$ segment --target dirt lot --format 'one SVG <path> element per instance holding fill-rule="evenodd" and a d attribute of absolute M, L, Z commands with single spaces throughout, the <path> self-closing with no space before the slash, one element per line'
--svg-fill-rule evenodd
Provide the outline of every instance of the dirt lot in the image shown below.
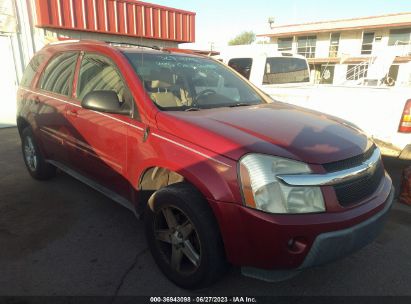
<path fill-rule="evenodd" d="M 72 178 L 61 173 L 53 180 L 46 182 L 39 182 L 30 178 L 24 166 L 20 150 L 20 142 L 16 128 L 0 129 L 0 167 L 2 171 L 0 178 L 0 295 L 99 295 L 103 296 L 136 295 L 277 295 L 411 295 L 411 207 L 395 203 L 384 231 L 376 241 L 356 254 L 334 263 L 306 271 L 292 279 L 281 283 L 271 284 L 243 277 L 238 269 L 232 269 L 223 279 L 210 289 L 192 293 L 179 289 L 165 279 L 155 265 L 148 251 L 144 236 L 142 223 L 136 220 L 132 213 Z M 397 186 L 401 168 L 407 163 L 387 158 L 385 163 Z"/>

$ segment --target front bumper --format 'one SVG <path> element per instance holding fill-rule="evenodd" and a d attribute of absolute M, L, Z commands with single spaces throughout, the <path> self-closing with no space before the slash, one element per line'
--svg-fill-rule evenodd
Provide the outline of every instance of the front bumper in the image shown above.
<path fill-rule="evenodd" d="M 369 219 L 354 226 L 341 230 L 323 233 L 317 236 L 310 250 L 301 266 L 295 269 L 289 270 L 268 270 L 250 267 L 242 267 L 242 271 L 243 275 L 270 282 L 275 282 L 285 280 L 294 276 L 304 269 L 328 263 L 346 256 L 360 249 L 374 241 L 381 231 L 384 225 L 388 213 L 392 206 L 394 199 L 394 189 L 392 189 L 383 209 Z"/>
<path fill-rule="evenodd" d="M 392 189 L 383 209 L 375 215 L 367 220 L 350 228 L 320 234 L 315 240 L 310 250 L 303 263 L 298 269 L 302 269 L 327 263 L 338 259 L 357 251 L 370 243 L 379 235 L 384 225 L 388 213 L 394 201 L 394 190 Z"/>
<path fill-rule="evenodd" d="M 346 255 L 364 246 L 373 240 L 382 228 L 385 216 L 392 204 L 394 193 L 391 180 L 386 174 L 379 187 L 372 196 L 366 199 L 356 206 L 334 210 L 330 208 L 328 212 L 315 214 L 279 215 L 266 213 L 237 204 L 220 202 L 208 200 L 218 221 L 228 261 L 235 266 L 240 266 L 244 269 L 250 269 L 268 272 L 275 270 L 287 271 L 292 270 L 297 270 L 326 263 Z"/>

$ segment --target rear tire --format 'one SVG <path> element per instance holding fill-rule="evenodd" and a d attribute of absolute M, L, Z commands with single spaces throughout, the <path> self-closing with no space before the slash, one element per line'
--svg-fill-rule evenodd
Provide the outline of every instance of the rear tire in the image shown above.
<path fill-rule="evenodd" d="M 22 141 L 22 149 L 23 157 L 26 167 L 28 171 L 32 177 L 38 180 L 46 180 L 51 178 L 55 176 L 56 172 L 56 168 L 52 165 L 47 163 L 44 158 L 37 144 L 31 128 L 27 127 L 22 131 L 21 139 Z"/>
<path fill-rule="evenodd" d="M 152 201 L 148 204 L 145 214 L 145 229 L 148 245 L 156 263 L 166 277 L 180 287 L 188 289 L 197 289 L 209 286 L 221 277 L 227 269 L 223 244 L 216 220 L 208 204 L 199 191 L 189 184 L 185 183 L 176 183 L 163 188 L 155 192 Z"/>

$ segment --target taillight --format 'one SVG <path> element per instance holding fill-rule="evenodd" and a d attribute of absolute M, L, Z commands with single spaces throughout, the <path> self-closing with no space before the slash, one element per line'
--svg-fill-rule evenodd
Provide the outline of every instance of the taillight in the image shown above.
<path fill-rule="evenodd" d="M 403 111 L 399 126 L 398 132 L 409 133 L 411 132 L 411 99 L 408 99 L 406 103 Z"/>

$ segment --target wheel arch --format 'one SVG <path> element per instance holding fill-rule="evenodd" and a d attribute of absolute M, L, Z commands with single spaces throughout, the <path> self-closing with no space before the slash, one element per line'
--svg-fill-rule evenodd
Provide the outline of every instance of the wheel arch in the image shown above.
<path fill-rule="evenodd" d="M 195 178 L 191 176 L 186 172 L 182 172 L 178 170 L 167 167 L 169 166 L 153 165 L 144 169 L 140 175 L 137 187 L 139 195 L 139 200 L 137 208 L 141 212 L 145 210 L 147 204 L 155 191 L 175 183 L 181 182 L 185 182 L 190 184 L 200 191 L 201 194 L 206 198 L 210 196 L 211 194 L 207 188 L 203 185 Z"/>
<path fill-rule="evenodd" d="M 154 192 L 169 185 L 180 182 L 185 182 L 190 184 L 198 190 L 206 200 L 209 199 L 236 202 L 236 195 L 232 188 L 232 184 L 229 179 L 236 179 L 236 174 L 230 173 L 223 174 L 211 165 L 201 166 L 201 168 L 195 166 L 182 168 L 175 163 L 165 162 L 160 161 L 157 163 L 151 163 L 146 165 L 139 175 L 136 188 L 139 195 L 137 205 L 138 211 L 143 211 L 149 199 Z"/>
<path fill-rule="evenodd" d="M 25 118 L 21 116 L 17 117 L 17 125 L 18 131 L 21 137 L 23 130 L 27 127 L 31 127 L 30 123 Z"/>

